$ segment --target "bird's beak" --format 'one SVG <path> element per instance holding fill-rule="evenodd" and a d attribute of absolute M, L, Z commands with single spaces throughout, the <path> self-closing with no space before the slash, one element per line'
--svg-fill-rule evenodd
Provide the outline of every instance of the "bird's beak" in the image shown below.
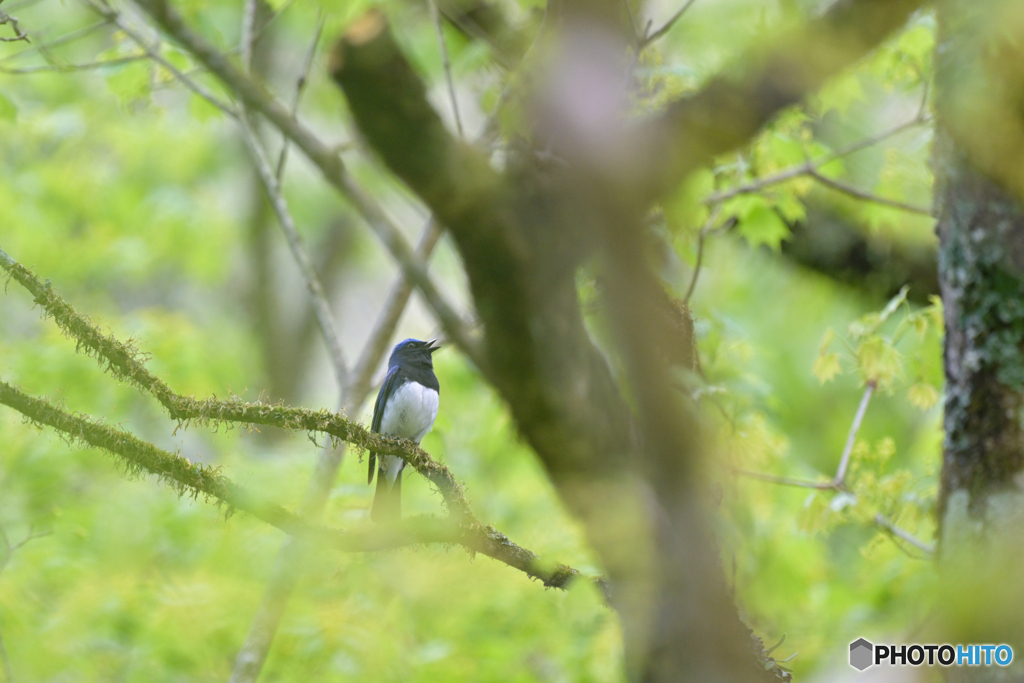
<path fill-rule="evenodd" d="M 443 346 L 435 339 L 428 342 L 426 348 L 431 354 L 436 351 Z"/>

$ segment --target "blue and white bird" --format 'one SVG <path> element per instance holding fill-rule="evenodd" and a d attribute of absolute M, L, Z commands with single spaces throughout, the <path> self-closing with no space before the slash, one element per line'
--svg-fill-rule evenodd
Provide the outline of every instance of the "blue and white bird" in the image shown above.
<path fill-rule="evenodd" d="M 410 439 L 418 443 L 432 429 L 439 408 L 439 384 L 433 370 L 432 355 L 439 347 L 434 340 L 426 342 L 414 339 L 406 339 L 395 346 L 389 360 L 387 374 L 376 399 L 371 426 L 372 431 L 385 435 Z M 391 522 L 401 517 L 401 474 L 406 462 L 393 455 L 379 454 L 378 479 L 371 511 L 371 519 L 376 522 Z M 372 483 L 378 454 L 370 451 L 369 460 L 368 483 Z"/>

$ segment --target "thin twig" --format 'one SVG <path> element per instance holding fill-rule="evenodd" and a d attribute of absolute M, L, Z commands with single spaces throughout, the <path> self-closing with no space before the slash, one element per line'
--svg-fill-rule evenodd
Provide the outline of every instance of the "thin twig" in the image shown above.
<path fill-rule="evenodd" d="M 0 73 L 10 75 L 34 74 L 44 72 L 72 72 L 97 69 L 115 66 L 151 58 L 149 54 L 140 54 L 90 62 L 73 64 L 51 64 L 14 68 L 0 66 Z"/>
<path fill-rule="evenodd" d="M 882 527 L 892 535 L 897 537 L 910 544 L 927 555 L 931 556 L 935 553 L 935 548 L 934 544 L 929 544 L 918 539 L 907 531 L 897 526 L 882 514 L 878 512 L 875 517 L 875 522 Z"/>
<path fill-rule="evenodd" d="M 0 36 L 0 42 L 15 42 L 22 41 L 31 43 L 27 33 L 20 29 L 17 18 L 11 16 L 0 10 L 0 25 L 10 25 L 15 35 L 11 37 Z"/>
<path fill-rule="evenodd" d="M 704 203 L 710 205 L 720 203 L 739 195 L 757 192 L 767 187 L 818 171 L 829 163 L 875 145 L 912 127 L 929 123 L 932 121 L 920 111 L 916 117 L 879 133 L 855 142 L 847 146 L 824 155 L 817 159 L 810 160 L 724 191 L 713 194 L 705 199 Z"/>
<path fill-rule="evenodd" d="M 3 553 L 0 557 L 0 574 L 5 570 L 15 552 L 32 540 L 50 535 L 50 531 L 38 533 L 34 531 L 34 527 L 30 527 L 29 532 L 23 540 L 12 546 L 5 529 L 0 524 L 0 539 L 3 543 Z M 14 677 L 8 653 L 2 635 L 2 631 L 0 631 L 0 664 L 2 662 L 5 678 L 3 679 L 9 683 L 13 683 Z"/>
<path fill-rule="evenodd" d="M 108 6 L 95 4 L 90 0 L 85 0 L 97 11 L 119 26 L 152 58 L 166 68 L 187 87 L 203 97 L 237 121 L 272 207 L 285 234 L 288 245 L 304 279 L 318 325 L 327 346 L 339 391 L 347 385 L 347 371 L 341 346 L 331 311 L 315 271 L 289 211 L 278 181 L 246 117 L 238 115 L 234 109 L 218 100 L 200 84 L 187 76 L 164 59 L 146 43 L 140 34 L 128 25 L 118 13 Z"/>
<path fill-rule="evenodd" d="M 348 199 L 375 233 L 402 269 L 423 295 L 424 299 L 444 328 L 448 336 L 477 367 L 485 367 L 486 363 L 478 344 L 470 337 L 461 318 L 437 289 L 422 263 L 416 259 L 413 249 L 380 204 L 350 175 L 335 150 L 321 140 L 276 100 L 203 38 L 188 27 L 180 15 L 164 0 L 137 0 L 137 4 L 151 15 L 164 30 L 214 74 L 249 107 L 262 115 L 295 143 L 321 171 L 325 179 Z"/>
<path fill-rule="evenodd" d="M 819 173 L 815 168 L 806 173 L 822 184 L 835 190 L 846 194 L 858 199 L 913 213 L 929 216 L 933 215 L 932 210 L 927 207 L 913 205 L 872 194 L 831 178 Z"/>
<path fill-rule="evenodd" d="M 696 0 L 688 0 L 662 27 L 649 35 L 645 35 L 640 42 L 640 50 L 644 49 L 654 42 L 662 37 L 669 32 L 688 9 L 694 4 Z"/>
<path fill-rule="evenodd" d="M 459 111 L 448 51 L 443 28 L 442 18 L 437 4 L 437 0 L 428 0 L 428 3 L 439 42 L 441 55 L 454 117 L 457 132 L 460 137 L 464 137 L 464 130 Z"/>
<path fill-rule="evenodd" d="M 757 480 L 775 484 L 805 488 L 810 488 L 820 490 L 832 490 L 836 488 L 834 481 L 815 482 L 813 481 L 779 476 L 737 468 L 730 468 L 732 472 L 738 475 Z"/>
<path fill-rule="evenodd" d="M 190 90 L 230 117 L 237 119 L 238 115 L 236 110 L 229 104 L 223 102 L 201 84 L 187 76 L 171 63 L 160 55 L 158 49 L 150 45 L 141 34 L 104 0 L 82 0 L 96 12 L 117 26 L 141 48 L 145 51 L 148 56 L 166 69 L 179 80 Z"/>
<path fill-rule="evenodd" d="M 833 482 L 836 489 L 844 486 L 850 458 L 855 443 L 856 437 L 877 384 L 876 380 L 872 379 L 866 383 L 864 392 L 850 427 L 842 455 Z"/>
<path fill-rule="evenodd" d="M 47 42 L 34 44 L 30 47 L 13 54 L 0 57 L 0 63 L 9 61 L 42 50 L 53 48 L 67 43 L 90 34 L 100 28 L 109 25 L 108 20 L 101 20 L 71 32 Z"/>
<path fill-rule="evenodd" d="M 708 235 L 715 230 L 720 229 L 729 229 L 725 226 L 735 223 L 736 218 L 730 218 L 726 223 L 721 226 L 715 226 L 720 213 L 720 207 L 714 207 L 705 223 L 701 228 L 698 234 L 698 246 L 695 265 L 690 283 L 684 296 L 682 302 L 684 306 L 688 306 L 694 291 L 701 271 L 705 241 Z"/>
<path fill-rule="evenodd" d="M 849 430 L 846 441 L 835 476 L 827 482 L 817 482 L 773 475 L 736 468 L 731 468 L 733 472 L 739 475 L 758 480 L 777 484 L 822 490 L 846 490 L 845 480 L 853 448 L 870 400 L 877 386 L 876 380 L 872 379 L 867 382 L 865 389 Z"/>
<path fill-rule="evenodd" d="M 299 76 L 296 82 L 296 86 L 291 108 L 291 117 L 296 119 L 301 98 L 308 82 L 308 78 L 324 26 L 324 21 L 322 8 L 318 8 L 314 37 L 307 50 Z M 282 143 L 274 176 L 280 181 L 286 164 L 290 143 L 289 137 L 282 134 Z"/>
<path fill-rule="evenodd" d="M 249 150 L 272 207 L 285 234 L 286 240 L 305 282 L 318 326 L 326 344 L 339 391 L 343 391 L 348 382 L 348 373 L 334 318 L 321 284 L 288 208 L 279 183 L 262 147 L 246 117 L 242 116 L 237 119 L 242 132 L 242 136 Z"/>

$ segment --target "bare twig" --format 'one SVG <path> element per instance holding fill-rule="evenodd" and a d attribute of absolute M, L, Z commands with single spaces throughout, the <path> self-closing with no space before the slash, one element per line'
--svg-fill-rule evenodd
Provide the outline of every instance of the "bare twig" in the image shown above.
<path fill-rule="evenodd" d="M 688 306 L 694 291 L 701 271 L 705 241 L 709 234 L 714 231 L 720 229 L 726 229 L 735 223 L 735 218 L 731 218 L 724 224 L 720 226 L 715 226 L 720 213 L 719 207 L 715 207 L 711 212 L 705 223 L 701 228 L 698 234 L 698 247 L 695 265 L 690 283 L 684 296 L 682 302 L 684 306 Z"/>
<path fill-rule="evenodd" d="M 318 9 L 316 24 L 313 37 L 306 54 L 299 76 L 296 81 L 296 86 L 291 109 L 292 118 L 296 118 L 302 95 L 306 87 L 309 73 L 315 56 L 317 47 L 324 27 L 324 22 L 322 9 Z M 276 179 L 281 180 L 287 159 L 289 147 L 289 140 L 288 136 L 283 136 L 281 149 L 279 155 L 275 172 Z"/>
<path fill-rule="evenodd" d="M 268 654 L 286 607 L 291 592 L 298 581 L 304 554 L 304 545 L 294 537 L 289 537 L 284 543 L 276 559 L 261 603 L 254 617 L 245 640 L 237 654 L 229 683 L 249 683 L 257 679 Z M 354 408 L 362 404 L 369 392 L 372 373 L 383 355 L 411 294 L 411 287 L 404 275 L 400 274 L 390 292 L 383 310 L 357 362 L 349 374 L 350 380 L 343 393 L 342 402 L 346 408 Z M 304 496 L 301 509 L 304 517 L 318 519 L 340 465 L 342 450 L 325 446 L 318 458 L 315 470 Z M 418 255 L 425 263 L 442 232 L 435 222 L 429 221 L 417 250 Z"/>
<path fill-rule="evenodd" d="M 7 55 L 0 59 L 0 63 L 9 61 L 42 50 L 50 49 L 67 43 L 90 34 L 103 27 L 109 25 L 109 21 L 101 20 L 71 32 L 47 42 L 34 44 L 30 47 L 13 54 Z"/>
<path fill-rule="evenodd" d="M 932 210 L 927 207 L 913 205 L 872 194 L 831 178 L 819 173 L 815 168 L 806 173 L 822 184 L 835 190 L 846 194 L 858 199 L 921 215 L 932 216 Z"/>
<path fill-rule="evenodd" d="M 141 33 L 140 33 L 104 0 L 82 0 L 89 6 L 108 21 L 116 25 L 154 60 L 178 79 L 190 90 L 232 118 L 238 118 L 237 112 L 230 104 L 224 103 L 201 84 L 187 76 L 171 63 L 160 55 L 159 50 L 149 44 Z"/>
<path fill-rule="evenodd" d="M 34 74 L 44 72 L 72 72 L 106 68 L 151 58 L 149 54 L 140 54 L 76 64 L 50 64 L 16 68 L 0 66 L 0 73 L 10 75 Z"/>
<path fill-rule="evenodd" d="M 86 0 L 97 11 L 119 26 L 152 58 L 166 68 L 189 89 L 199 94 L 237 121 L 271 205 L 285 234 L 288 245 L 304 279 L 313 307 L 318 326 L 326 344 L 339 390 L 347 385 L 347 371 L 342 350 L 335 323 L 320 282 L 289 211 L 274 170 L 270 166 L 260 143 L 245 116 L 239 116 L 234 109 L 218 100 L 200 84 L 184 74 L 160 56 L 158 52 L 147 44 L 139 33 L 130 27 L 119 14 L 108 6 L 95 4 L 90 0 Z M 251 33 L 254 27 L 250 26 L 243 42 L 252 40 Z"/>
<path fill-rule="evenodd" d="M 278 181 L 260 143 L 245 116 L 238 118 L 243 138 L 249 150 L 272 207 L 284 232 L 290 249 L 304 279 L 320 332 L 326 343 L 339 391 L 343 391 L 348 382 L 346 365 L 343 352 L 332 313 L 317 275 L 289 211 Z"/>
<path fill-rule="evenodd" d="M 893 536 L 903 540 L 924 553 L 929 556 L 934 555 L 935 549 L 934 544 L 929 544 L 918 539 L 907 531 L 897 526 L 881 513 L 877 513 L 875 517 L 875 522 Z"/>
<path fill-rule="evenodd" d="M 805 488 L 810 488 L 820 490 L 834 490 L 836 486 L 833 480 L 818 482 L 774 475 L 737 468 L 729 468 L 732 472 L 738 475 L 757 480 L 775 484 Z"/>
<path fill-rule="evenodd" d="M 697 0 L 688 0 L 662 27 L 650 34 L 645 36 L 641 39 L 639 48 L 642 50 L 668 33 L 685 13 Z"/>
<path fill-rule="evenodd" d="M 464 130 L 459 111 L 448 51 L 443 28 L 442 18 L 436 0 L 428 0 L 428 3 L 437 35 L 450 99 L 457 132 L 460 137 L 464 137 Z"/>
<path fill-rule="evenodd" d="M 32 540 L 50 535 L 51 532 L 36 532 L 34 527 L 30 527 L 29 531 L 24 539 L 12 546 L 5 528 L 0 524 L 0 541 L 3 545 L 2 552 L 0 556 L 0 574 L 5 570 L 15 552 Z M 9 683 L 13 683 L 14 677 L 8 653 L 3 639 L 2 632 L 0 632 L 0 661 L 3 667 L 5 679 Z"/>
<path fill-rule="evenodd" d="M 20 29 L 17 18 L 11 16 L 0 10 L 0 25 L 10 25 L 14 33 L 14 37 L 8 37 L 0 36 L 0 42 L 15 42 L 22 41 L 31 43 L 27 33 Z"/>
<path fill-rule="evenodd" d="M 845 481 L 850 459 L 855 442 L 869 403 L 877 385 L 876 380 L 872 379 L 867 382 L 865 389 L 849 430 L 845 444 L 835 476 L 826 482 L 818 482 L 779 476 L 736 468 L 731 468 L 735 474 L 771 483 L 823 490 L 846 490 Z"/>
<path fill-rule="evenodd" d="M 784 169 L 772 174 L 709 196 L 703 201 L 709 205 L 718 204 L 739 195 L 758 192 L 770 186 L 798 177 L 820 171 L 822 167 L 837 159 L 845 157 L 877 144 L 912 127 L 932 122 L 922 111 L 915 118 L 897 125 L 815 159 Z"/>
<path fill-rule="evenodd" d="M 642 51 L 643 42 L 645 37 L 639 28 L 629 0 L 623 0 L 627 14 L 632 30 L 634 40 L 636 43 L 638 54 L 641 49 Z"/>
<path fill-rule="evenodd" d="M 277 101 L 203 38 L 187 26 L 179 14 L 163 0 L 137 0 L 137 4 L 150 14 L 160 26 L 222 81 L 251 109 L 260 113 L 296 144 L 321 171 L 325 179 L 349 200 L 382 242 L 405 273 L 423 294 L 425 300 L 443 326 L 448 337 L 479 367 L 485 367 L 485 360 L 475 342 L 470 338 L 463 321 L 438 290 L 401 232 L 371 195 L 351 177 L 335 150 L 321 141 L 314 133 L 296 119 Z"/>
<path fill-rule="evenodd" d="M 872 379 L 867 382 L 860 402 L 849 430 L 847 438 L 837 471 L 833 481 L 836 488 L 840 488 L 844 486 L 850 458 L 855 443 L 856 437 L 877 384 L 876 380 Z"/>

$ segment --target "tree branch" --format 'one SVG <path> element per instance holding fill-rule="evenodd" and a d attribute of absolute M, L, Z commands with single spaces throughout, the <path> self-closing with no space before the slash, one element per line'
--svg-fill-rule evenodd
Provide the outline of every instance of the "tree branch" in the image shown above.
<path fill-rule="evenodd" d="M 314 60 L 324 25 L 322 8 L 318 10 L 314 36 L 307 51 L 299 76 L 296 81 L 295 91 L 291 108 L 291 117 L 296 119 L 300 102 L 308 81 L 308 76 Z M 280 181 L 286 164 L 289 147 L 289 140 L 287 136 L 283 136 L 281 148 L 275 172 L 276 178 Z"/>
<path fill-rule="evenodd" d="M 762 481 L 783 485 L 817 489 L 838 491 L 846 489 L 845 481 L 850 459 L 857 435 L 862 424 L 866 411 L 877 385 L 876 380 L 872 379 L 867 382 L 859 404 L 851 424 L 835 475 L 830 480 L 823 482 L 818 482 L 779 476 L 736 468 L 732 468 L 733 472 L 739 475 Z"/>
<path fill-rule="evenodd" d="M 149 54 L 141 54 L 83 63 L 63 64 L 51 64 L 22 67 L 6 67 L 0 66 L 0 73 L 8 75 L 22 75 L 49 72 L 67 73 L 116 66 L 149 58 Z"/>
<path fill-rule="evenodd" d="M 362 404 L 368 394 L 374 373 L 389 344 L 412 293 L 412 286 L 405 274 L 400 274 L 392 285 L 380 314 L 350 374 L 350 382 L 347 392 L 346 402 L 348 406 L 355 407 Z M 422 263 L 427 263 L 443 232 L 439 224 L 431 217 L 425 228 L 416 249 L 416 256 Z"/>
<path fill-rule="evenodd" d="M 410 279 L 420 290 L 450 339 L 480 368 L 486 364 L 475 342 L 471 340 L 462 320 L 440 293 L 401 232 L 375 200 L 351 177 L 335 150 L 318 139 L 314 133 L 294 117 L 260 85 L 249 77 L 204 39 L 189 28 L 178 13 L 163 0 L 137 0 L 137 4 L 149 14 L 175 40 L 202 63 L 240 98 L 245 106 L 265 117 L 305 153 L 321 171 L 327 181 L 352 203 Z"/>
<path fill-rule="evenodd" d="M 319 411 L 275 405 L 242 402 L 236 398 L 221 400 L 214 398 L 201 400 L 176 394 L 161 380 L 150 373 L 144 365 L 144 354 L 133 346 L 119 341 L 112 335 L 106 335 L 60 297 L 51 286 L 43 284 L 33 273 L 17 262 L 0 248 L 0 266 L 33 295 L 34 299 L 68 336 L 77 341 L 76 349 L 94 357 L 116 377 L 155 397 L 173 418 L 183 425 L 228 422 L 274 426 L 293 431 L 319 432 L 368 450 L 392 454 L 401 458 L 437 486 L 451 514 L 458 519 L 472 517 L 460 485 L 446 467 L 432 460 L 428 454 L 412 441 L 382 436 L 339 414 L 323 409 Z"/>
<path fill-rule="evenodd" d="M 642 50 L 668 33 L 685 13 L 697 0 L 687 0 L 684 4 L 663 26 L 652 33 L 643 37 L 640 43 L 639 49 Z"/>
<path fill-rule="evenodd" d="M 827 154 L 817 159 L 811 159 L 807 161 L 728 189 L 712 194 L 703 201 L 707 205 L 719 204 L 738 195 L 758 192 L 766 188 L 801 176 L 820 172 L 821 168 L 831 162 L 880 143 L 912 127 L 932 123 L 931 119 L 921 114 L 914 118 Z"/>
<path fill-rule="evenodd" d="M 876 513 L 875 522 L 887 531 L 893 536 L 903 540 L 930 556 L 934 555 L 935 549 L 934 544 L 928 544 L 918 539 L 905 530 L 897 526 L 890 520 L 880 513 Z"/>
<path fill-rule="evenodd" d="M 75 30 L 45 43 L 36 43 L 29 47 L 16 53 L 0 57 L 0 63 L 6 62 L 38 51 L 45 50 L 65 44 L 87 35 L 109 24 L 107 20 L 101 20 L 92 24 Z"/>
<path fill-rule="evenodd" d="M 305 283 L 319 329 L 327 347 L 339 392 L 343 392 L 348 383 L 348 372 L 334 318 L 324 292 L 284 198 L 277 176 L 252 128 L 247 117 L 243 115 L 238 120 L 243 137 L 271 205 L 285 234 L 286 240 Z"/>
<path fill-rule="evenodd" d="M 0 10 L 0 25 L 10 25 L 15 35 L 11 37 L 0 36 L 0 42 L 15 42 L 19 41 L 30 42 L 29 38 L 27 33 L 20 29 L 17 18 L 11 16 Z"/>
<path fill-rule="evenodd" d="M 563 564 L 550 571 L 542 566 L 537 555 L 517 545 L 492 527 L 470 520 L 460 524 L 434 518 L 416 518 L 388 527 L 375 526 L 354 532 L 312 525 L 280 505 L 263 501 L 257 495 L 221 474 L 220 469 L 192 462 L 178 454 L 168 452 L 136 437 L 126 431 L 105 425 L 81 414 L 71 414 L 44 400 L 35 398 L 0 380 L 0 403 L 16 410 L 37 426 L 54 428 L 71 445 L 75 442 L 104 450 L 116 456 L 126 468 L 128 476 L 152 473 L 179 494 L 212 499 L 227 506 L 227 514 L 240 510 L 290 535 L 314 542 L 326 542 L 336 549 L 352 552 L 366 552 L 417 544 L 440 543 L 457 543 L 474 552 L 479 552 L 543 581 L 545 586 L 564 588 L 573 580 L 585 575 Z M 600 584 L 602 579 L 591 579 Z"/>
<path fill-rule="evenodd" d="M 642 196 L 655 198 L 672 189 L 691 172 L 716 156 L 740 146 L 781 110 L 800 101 L 807 93 L 820 87 L 828 78 L 856 62 L 903 24 L 923 4 L 923 0 L 838 0 L 820 17 L 795 30 L 788 31 L 771 42 L 768 48 L 757 47 L 740 62 L 750 65 L 740 76 L 722 75 L 712 80 L 697 93 L 676 102 L 645 129 L 650 150 L 659 152 L 647 156 L 652 162 Z"/>
<path fill-rule="evenodd" d="M 444 71 L 457 132 L 460 137 L 465 136 L 459 111 L 446 41 L 444 35 L 443 25 L 439 9 L 436 0 L 427 0 L 437 35 L 442 59 L 442 63 Z"/>

